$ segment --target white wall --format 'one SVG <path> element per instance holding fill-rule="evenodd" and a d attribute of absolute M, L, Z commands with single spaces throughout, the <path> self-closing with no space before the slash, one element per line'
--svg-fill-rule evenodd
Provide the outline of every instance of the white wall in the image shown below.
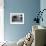
<path fill-rule="evenodd" d="M 4 1 L 2 0 L 0 0 L 0 42 L 3 42 L 4 40 L 4 7 L 3 9 L 4 5 Z"/>

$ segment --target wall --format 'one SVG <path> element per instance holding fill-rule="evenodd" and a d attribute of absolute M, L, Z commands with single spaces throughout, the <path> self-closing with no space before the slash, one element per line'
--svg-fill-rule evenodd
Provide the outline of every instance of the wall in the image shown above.
<path fill-rule="evenodd" d="M 5 0 L 0 0 L 0 42 L 4 41 L 4 7 L 3 9 L 4 5 L 4 2 L 3 1 Z"/>
<path fill-rule="evenodd" d="M 10 41 L 17 41 L 21 38 L 25 36 L 30 30 L 31 32 L 32 24 L 32 20 L 35 19 L 33 18 L 37 16 L 35 13 L 39 11 L 40 7 L 40 0 L 4 0 L 4 30 L 5 40 Z M 18 25 L 20 24 L 15 25 L 17 24 L 14 25 L 10 24 L 10 13 L 12 12 L 19 13 L 17 12 L 22 13 L 20 12 L 24 13 L 24 24 Z"/>
<path fill-rule="evenodd" d="M 40 0 L 40 7 L 41 11 L 44 9 L 46 9 L 46 0 Z M 40 21 L 40 25 L 45 26 L 46 28 L 46 19 L 45 21 L 46 17 L 46 11 L 44 11 L 42 17 L 43 17 L 43 21 L 44 22 Z"/>

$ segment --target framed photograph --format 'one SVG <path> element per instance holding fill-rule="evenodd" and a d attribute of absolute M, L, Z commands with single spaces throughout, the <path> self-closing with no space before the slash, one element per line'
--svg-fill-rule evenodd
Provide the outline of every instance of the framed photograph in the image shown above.
<path fill-rule="evenodd" d="M 10 13 L 10 24 L 24 24 L 24 13 Z"/>

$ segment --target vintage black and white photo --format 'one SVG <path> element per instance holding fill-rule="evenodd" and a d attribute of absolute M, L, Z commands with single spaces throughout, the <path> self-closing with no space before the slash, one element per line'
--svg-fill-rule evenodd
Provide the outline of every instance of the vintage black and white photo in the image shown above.
<path fill-rule="evenodd" d="M 10 24 L 24 24 L 24 13 L 10 13 Z"/>

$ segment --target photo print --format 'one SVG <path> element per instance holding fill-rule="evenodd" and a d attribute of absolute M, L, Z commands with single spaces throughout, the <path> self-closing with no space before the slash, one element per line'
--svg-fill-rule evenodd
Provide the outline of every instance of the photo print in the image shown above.
<path fill-rule="evenodd" d="M 10 13 L 10 24 L 24 24 L 24 13 Z"/>

